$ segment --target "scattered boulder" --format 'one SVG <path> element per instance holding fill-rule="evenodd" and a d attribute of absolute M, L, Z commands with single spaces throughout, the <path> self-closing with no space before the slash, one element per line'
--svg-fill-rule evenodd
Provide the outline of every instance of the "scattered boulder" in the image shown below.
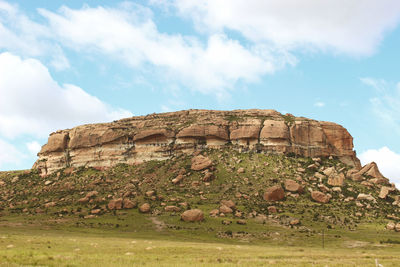
<path fill-rule="evenodd" d="M 132 201 L 128 199 L 124 199 L 123 202 L 123 208 L 126 209 L 133 209 L 133 208 L 137 207 L 137 202 Z"/>
<path fill-rule="evenodd" d="M 340 174 L 334 174 L 329 176 L 328 180 L 328 184 L 332 186 L 343 186 L 345 178 L 345 175 L 342 173 L 338 173 Z"/>
<path fill-rule="evenodd" d="M 312 191 L 311 196 L 314 201 L 321 203 L 328 203 L 330 199 L 330 196 L 319 191 Z"/>
<path fill-rule="evenodd" d="M 222 220 L 221 224 L 222 223 L 224 225 L 228 225 L 232 224 L 232 221 L 228 220 Z"/>
<path fill-rule="evenodd" d="M 315 177 L 321 181 L 326 178 L 326 176 L 318 172 L 317 171 L 314 175 L 314 177 Z"/>
<path fill-rule="evenodd" d="M 186 211 L 181 214 L 181 219 L 186 222 L 192 222 L 203 221 L 204 219 L 204 212 L 199 209 L 192 209 Z"/>
<path fill-rule="evenodd" d="M 139 211 L 142 213 L 146 213 L 150 212 L 151 207 L 149 203 L 145 203 L 141 205 L 140 204 Z"/>
<path fill-rule="evenodd" d="M 331 167 L 327 168 L 323 171 L 324 175 L 328 176 L 328 177 L 334 174 L 335 173 L 335 169 L 334 167 Z"/>
<path fill-rule="evenodd" d="M 237 171 L 238 174 L 246 172 L 244 171 L 246 170 L 242 167 L 240 167 Z"/>
<path fill-rule="evenodd" d="M 150 191 L 145 192 L 145 194 L 147 197 L 151 197 L 155 195 L 155 191 L 154 190 L 150 190 Z"/>
<path fill-rule="evenodd" d="M 400 223 L 397 223 L 395 226 L 395 230 L 396 232 L 400 232 Z"/>
<path fill-rule="evenodd" d="M 288 223 L 291 225 L 296 225 L 300 224 L 300 220 L 298 219 L 293 219 Z"/>
<path fill-rule="evenodd" d="M 386 225 L 386 229 L 389 230 L 394 230 L 396 225 L 395 223 L 391 222 L 390 222 Z"/>
<path fill-rule="evenodd" d="M 184 176 L 181 174 L 180 173 L 177 177 L 172 180 L 173 185 L 174 184 L 177 184 L 181 182 L 183 180 Z"/>
<path fill-rule="evenodd" d="M 100 209 L 93 209 L 93 211 L 92 209 L 90 213 L 95 215 L 99 215 L 100 214 L 102 210 Z"/>
<path fill-rule="evenodd" d="M 287 191 L 293 192 L 297 192 L 301 193 L 303 192 L 303 188 L 300 184 L 295 181 L 290 179 L 286 179 L 284 183 L 284 186 Z"/>
<path fill-rule="evenodd" d="M 86 194 L 86 198 L 88 198 L 89 199 L 98 195 L 98 192 L 96 191 L 91 191 Z"/>
<path fill-rule="evenodd" d="M 163 209 L 167 212 L 177 212 L 181 211 L 181 208 L 180 208 L 176 206 L 170 205 L 172 206 L 167 206 Z"/>
<path fill-rule="evenodd" d="M 204 182 L 208 182 L 214 179 L 215 177 L 213 173 L 211 172 L 209 172 L 207 171 L 204 176 L 203 179 Z"/>
<path fill-rule="evenodd" d="M 390 187 L 382 186 L 382 187 L 379 194 L 379 198 L 384 199 L 387 197 L 390 191 Z"/>
<path fill-rule="evenodd" d="M 192 170 L 196 171 L 200 171 L 211 167 L 212 165 L 212 161 L 207 157 L 200 155 L 193 157 L 191 161 L 192 162 L 191 167 Z"/>
<path fill-rule="evenodd" d="M 246 225 L 247 224 L 246 220 L 242 219 L 238 219 L 240 220 L 237 220 L 237 224 L 242 225 Z"/>
<path fill-rule="evenodd" d="M 121 210 L 122 208 L 123 202 L 122 198 L 117 198 L 119 199 L 114 199 L 110 200 L 110 201 L 107 206 L 109 210 Z"/>
<path fill-rule="evenodd" d="M 374 197 L 369 194 L 360 193 L 357 197 L 357 200 L 363 200 L 372 201 L 376 202 L 376 199 Z"/>
<path fill-rule="evenodd" d="M 215 217 L 219 215 L 219 210 L 218 209 L 214 209 L 210 211 L 209 214 L 210 216 Z"/>
<path fill-rule="evenodd" d="M 233 210 L 225 205 L 221 205 L 219 209 L 219 211 L 220 213 L 229 214 L 233 212 Z"/>
<path fill-rule="evenodd" d="M 49 203 L 45 203 L 44 207 L 47 208 L 56 206 L 56 203 L 54 202 L 47 202 Z"/>
<path fill-rule="evenodd" d="M 264 200 L 269 201 L 278 201 L 284 199 L 285 195 L 283 188 L 281 186 L 277 185 L 278 186 L 274 186 L 267 188 L 263 196 Z"/>
<path fill-rule="evenodd" d="M 370 162 L 372 163 L 367 164 L 357 173 L 356 174 L 361 175 L 372 176 L 370 177 L 377 178 L 384 178 L 386 179 L 380 172 L 378 167 L 376 163 L 374 162 Z"/>
<path fill-rule="evenodd" d="M 277 208 L 274 206 L 270 206 L 267 208 L 268 212 L 269 213 L 277 213 Z"/>
<path fill-rule="evenodd" d="M 224 205 L 232 209 L 235 209 L 236 208 L 235 203 L 231 200 L 221 200 L 221 205 Z"/>

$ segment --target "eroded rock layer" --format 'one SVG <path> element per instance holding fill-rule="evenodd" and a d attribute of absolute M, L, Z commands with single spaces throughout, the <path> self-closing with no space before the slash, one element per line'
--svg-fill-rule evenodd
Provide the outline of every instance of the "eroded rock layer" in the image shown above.
<path fill-rule="evenodd" d="M 150 160 L 164 160 L 180 153 L 191 153 L 196 150 L 207 148 L 220 149 L 228 145 L 236 148 L 241 151 L 252 151 L 263 153 L 295 154 L 307 157 L 322 157 L 333 156 L 337 157 L 346 164 L 359 168 L 360 164 L 353 149 L 353 138 L 343 126 L 330 122 L 318 121 L 300 117 L 295 117 L 289 114 L 283 115 L 273 110 L 244 110 L 224 111 L 202 110 L 187 110 L 183 111 L 133 117 L 108 123 L 84 125 L 50 134 L 48 141 L 38 154 L 39 158 L 33 167 L 39 169 L 42 175 L 50 174 L 61 168 L 86 166 L 97 167 L 109 167 L 120 163 L 135 164 Z"/>

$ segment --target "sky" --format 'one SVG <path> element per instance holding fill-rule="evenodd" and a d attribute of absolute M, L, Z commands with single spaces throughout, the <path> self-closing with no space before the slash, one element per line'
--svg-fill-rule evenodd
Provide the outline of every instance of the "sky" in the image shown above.
<path fill-rule="evenodd" d="M 49 133 L 87 123 L 106 122 L 130 116 L 187 109 L 274 109 L 280 112 L 342 124 L 352 134 L 356 151 L 363 164 L 373 161 L 377 162 L 383 174 L 400 186 L 400 1 L 396 0 L 208 0 L 87 1 L 29 0 L 9 1 L 0 0 L 0 170 L 25 169 L 32 166 L 42 145 L 46 143 Z"/>

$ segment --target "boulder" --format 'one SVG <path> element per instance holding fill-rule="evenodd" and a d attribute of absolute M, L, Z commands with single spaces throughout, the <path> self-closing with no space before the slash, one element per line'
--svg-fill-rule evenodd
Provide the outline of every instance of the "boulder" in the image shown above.
<path fill-rule="evenodd" d="M 374 162 L 370 162 L 372 163 L 367 164 L 357 173 L 355 174 L 360 175 L 370 176 L 374 178 L 384 178 L 386 179 L 380 172 L 378 167 L 376 163 Z"/>
<path fill-rule="evenodd" d="M 396 232 L 400 232 L 400 223 L 397 223 L 395 226 L 395 230 Z"/>
<path fill-rule="evenodd" d="M 219 209 L 219 211 L 220 213 L 229 214 L 233 212 L 234 211 L 230 208 L 224 205 L 221 205 Z"/>
<path fill-rule="evenodd" d="M 137 203 L 132 201 L 128 199 L 124 199 L 123 202 L 123 208 L 126 209 L 130 209 L 135 208 L 137 207 Z"/>
<path fill-rule="evenodd" d="M 391 222 L 390 222 L 386 225 L 386 229 L 390 230 L 394 230 L 396 225 L 395 223 Z"/>
<path fill-rule="evenodd" d="M 122 209 L 123 201 L 123 199 L 121 198 L 117 198 L 119 199 L 114 199 L 110 200 L 107 206 L 109 210 L 118 210 Z"/>
<path fill-rule="evenodd" d="M 333 174 L 328 177 L 328 184 L 332 186 L 343 186 L 345 178 L 345 175 L 342 173 L 338 173 L 340 174 Z"/>
<path fill-rule="evenodd" d="M 264 200 L 269 201 L 278 201 L 284 199 L 285 195 L 283 188 L 281 186 L 277 185 L 278 186 L 274 186 L 267 188 L 263 196 Z"/>
<path fill-rule="evenodd" d="M 177 212 L 181 211 L 181 208 L 180 208 L 176 206 L 170 205 L 172 206 L 167 206 L 163 209 L 167 212 Z"/>
<path fill-rule="evenodd" d="M 185 211 L 181 215 L 181 219 L 186 222 L 193 222 L 202 221 L 204 220 L 204 216 L 203 212 L 199 209 L 193 209 Z"/>
<path fill-rule="evenodd" d="M 184 176 L 181 174 L 180 173 L 177 177 L 172 180 L 173 185 L 174 184 L 177 184 L 181 182 L 183 180 Z"/>
<path fill-rule="evenodd" d="M 323 171 L 324 175 L 328 176 L 328 177 L 334 174 L 336 171 L 334 167 L 330 167 L 328 168 L 327 168 Z"/>
<path fill-rule="evenodd" d="M 300 184 L 295 181 L 290 179 L 286 179 L 284 183 L 285 190 L 292 192 L 297 192 L 301 193 L 303 192 L 303 188 Z"/>
<path fill-rule="evenodd" d="M 369 194 L 360 193 L 357 197 L 357 200 L 363 200 L 372 201 L 376 202 L 376 199 L 374 197 Z"/>
<path fill-rule="evenodd" d="M 231 200 L 221 200 L 221 205 L 224 205 L 232 209 L 235 209 L 236 208 L 235 203 Z"/>
<path fill-rule="evenodd" d="M 151 207 L 149 203 L 145 203 L 141 205 L 140 204 L 139 211 L 142 213 L 146 213 L 150 212 L 151 208 Z"/>
<path fill-rule="evenodd" d="M 238 219 L 240 220 L 237 220 L 237 224 L 242 225 L 246 225 L 247 224 L 246 220 L 242 219 Z"/>
<path fill-rule="evenodd" d="M 274 206 L 270 206 L 267 208 L 268 212 L 268 213 L 272 214 L 273 213 L 277 213 L 277 208 Z"/>
<path fill-rule="evenodd" d="M 319 191 L 313 191 L 311 194 L 312 199 L 317 202 L 322 203 L 328 203 L 330 199 L 330 196 Z"/>
<path fill-rule="evenodd" d="M 210 211 L 209 214 L 210 216 L 214 217 L 218 216 L 219 212 L 219 210 L 218 209 L 214 209 Z"/>
<path fill-rule="evenodd" d="M 390 191 L 390 187 L 382 186 L 382 187 L 379 194 L 379 198 L 385 199 L 388 195 Z"/>
<path fill-rule="evenodd" d="M 193 157 L 191 161 L 192 162 L 191 167 L 192 170 L 197 171 L 203 170 L 211 167 L 212 165 L 212 161 L 207 157 L 200 155 Z"/>

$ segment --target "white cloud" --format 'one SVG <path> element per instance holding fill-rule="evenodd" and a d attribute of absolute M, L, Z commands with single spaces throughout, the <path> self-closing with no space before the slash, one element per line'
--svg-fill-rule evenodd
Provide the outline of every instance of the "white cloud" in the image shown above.
<path fill-rule="evenodd" d="M 371 98 L 370 100 L 373 112 L 391 129 L 397 131 L 400 135 L 400 82 L 396 85 L 392 85 L 382 79 L 377 79 L 366 77 L 360 79 L 363 83 L 374 88 L 376 93 L 375 97 Z"/>
<path fill-rule="evenodd" d="M 41 147 L 41 146 L 37 141 L 34 141 L 26 143 L 26 146 L 29 151 L 32 155 L 36 156 L 36 154 L 40 151 Z"/>
<path fill-rule="evenodd" d="M 112 8 L 99 7 L 95 8 L 86 7 L 76 10 L 63 6 L 57 14 L 41 8 L 38 12 L 48 20 L 50 29 L 64 45 L 76 50 L 100 54 L 121 60 L 135 69 L 153 67 L 170 83 L 176 82 L 184 86 L 206 93 L 214 94 L 221 97 L 239 81 L 252 82 L 256 81 L 263 75 L 274 72 L 288 64 L 296 64 L 296 59 L 284 50 L 260 44 L 245 46 L 238 41 L 230 39 L 223 33 L 209 35 L 205 43 L 192 36 L 183 36 L 179 34 L 171 34 L 161 33 L 152 19 L 151 11 L 141 6 L 126 4 L 122 7 Z"/>
<path fill-rule="evenodd" d="M 88 123 L 110 121 L 119 118 L 133 116 L 130 112 L 126 110 L 111 107 L 94 96 L 90 95 L 82 89 L 76 86 L 68 84 L 60 85 L 54 81 L 47 69 L 40 61 L 33 59 L 23 59 L 10 53 L 1 53 L 0 58 L 0 134 L 8 138 L 12 138 L 24 134 L 29 134 L 41 137 L 46 137 L 51 131 L 75 126 L 79 124 Z"/>
<path fill-rule="evenodd" d="M 325 106 L 325 104 L 326 103 L 319 101 L 315 103 L 314 104 L 315 107 L 320 107 L 320 108 Z"/>
<path fill-rule="evenodd" d="M 52 33 L 49 31 L 47 26 L 33 21 L 30 18 L 20 11 L 17 5 L 12 5 L 4 1 L 0 0 L 0 49 L 19 54 L 24 56 L 48 58 L 51 65 L 57 70 L 63 70 L 69 68 L 70 66 L 69 62 L 60 46 L 54 42 Z"/>
<path fill-rule="evenodd" d="M 0 138 L 0 168 L 2 168 L 7 164 L 16 164 L 20 163 L 22 158 L 27 157 L 23 153 L 19 152 L 16 147 L 15 147 L 11 144 Z"/>
<path fill-rule="evenodd" d="M 400 155 L 392 151 L 387 147 L 383 147 L 379 149 L 371 149 L 364 152 L 359 155 L 359 160 L 360 158 L 362 164 L 364 165 L 368 163 L 373 161 L 377 163 L 380 170 L 383 175 L 391 180 L 391 182 L 396 183 L 396 187 L 400 189 Z"/>
<path fill-rule="evenodd" d="M 329 0 L 325 1 L 313 0 L 270 0 L 266 1 L 252 0 L 184 0 L 163 1 L 153 0 L 152 2 L 164 5 L 174 6 L 181 15 L 194 21 L 200 31 L 219 32 L 227 29 L 239 32 L 248 39 L 258 43 L 263 42 L 272 43 L 279 47 L 287 49 L 307 48 L 311 46 L 322 51 L 327 49 L 353 55 L 368 55 L 374 52 L 386 32 L 392 29 L 398 24 L 400 17 L 400 0 Z"/>

